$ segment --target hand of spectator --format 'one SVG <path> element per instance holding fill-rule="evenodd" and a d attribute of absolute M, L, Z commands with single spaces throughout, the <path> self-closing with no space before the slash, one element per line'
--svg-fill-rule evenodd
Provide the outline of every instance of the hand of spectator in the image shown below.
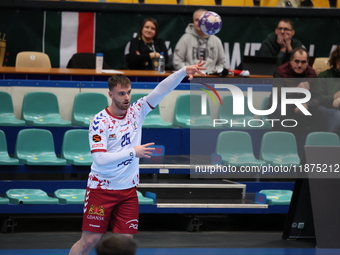
<path fill-rule="evenodd" d="M 338 91 L 334 94 L 333 99 L 339 98 L 340 96 L 340 91 Z"/>
<path fill-rule="evenodd" d="M 149 55 L 151 59 L 154 58 L 159 58 L 160 57 L 160 53 L 156 52 L 150 52 Z"/>
<path fill-rule="evenodd" d="M 310 90 L 310 84 L 307 82 L 302 82 L 296 87 L 301 88 L 303 88 L 309 90 Z"/>
<path fill-rule="evenodd" d="M 337 98 L 333 100 L 333 107 L 335 108 L 339 108 L 340 104 L 340 97 L 337 97 Z"/>
<path fill-rule="evenodd" d="M 287 34 L 284 35 L 284 41 L 287 49 L 289 53 L 290 52 L 293 50 L 291 45 L 292 37 L 291 35 Z"/>
<path fill-rule="evenodd" d="M 142 144 L 144 145 L 135 146 L 134 148 L 136 152 L 136 157 L 139 158 L 151 158 L 150 154 L 151 155 L 155 149 L 156 148 L 148 147 L 154 145 L 153 141 L 152 143 Z"/>
<path fill-rule="evenodd" d="M 188 66 L 186 68 L 186 72 L 189 76 L 189 80 L 191 80 L 196 73 L 201 75 L 205 76 L 207 75 L 200 70 L 204 70 L 208 69 L 205 67 L 201 67 L 207 62 L 204 62 L 202 58 L 201 58 L 199 62 L 197 63 L 199 64 Z"/>
<path fill-rule="evenodd" d="M 277 38 L 277 43 L 280 45 L 281 49 L 281 50 L 285 50 L 286 49 L 286 45 L 285 40 L 281 35 L 278 35 Z"/>
<path fill-rule="evenodd" d="M 297 106 L 294 110 L 295 113 L 301 115 L 305 114 L 303 113 Z M 308 111 L 308 105 L 305 103 L 303 103 L 302 106 L 304 106 Z"/>

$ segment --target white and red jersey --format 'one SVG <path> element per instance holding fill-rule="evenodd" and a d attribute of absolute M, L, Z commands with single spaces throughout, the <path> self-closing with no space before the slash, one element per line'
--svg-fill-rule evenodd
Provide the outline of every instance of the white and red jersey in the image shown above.
<path fill-rule="evenodd" d="M 89 137 L 91 153 L 101 152 L 120 153 L 124 155 L 115 162 L 100 165 L 94 161 L 92 164 L 87 186 L 93 189 L 98 189 L 121 190 L 130 188 L 138 185 L 139 181 L 139 158 L 135 157 L 135 152 L 134 147 L 141 144 L 141 137 L 142 125 L 145 117 L 152 109 L 144 97 L 138 100 L 128 108 L 124 116 L 120 117 L 114 116 L 109 112 L 107 108 L 95 115 L 89 127 Z"/>

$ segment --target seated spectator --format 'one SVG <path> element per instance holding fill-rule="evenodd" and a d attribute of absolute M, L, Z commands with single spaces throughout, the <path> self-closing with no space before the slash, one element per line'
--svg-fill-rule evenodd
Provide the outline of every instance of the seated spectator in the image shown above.
<path fill-rule="evenodd" d="M 294 48 L 301 47 L 302 45 L 301 41 L 294 38 L 295 32 L 293 28 L 293 22 L 289 19 L 283 19 L 278 22 L 277 27 L 274 32 L 269 34 L 265 40 L 262 43 L 261 47 L 256 53 L 257 56 L 268 57 L 277 57 L 277 66 L 278 66 L 290 61 L 291 53 Z"/>
<path fill-rule="evenodd" d="M 326 107 L 320 105 L 320 96 L 318 86 L 315 78 L 316 76 L 315 70 L 312 67 L 308 66 L 308 60 L 309 58 L 308 53 L 303 47 L 293 49 L 290 61 L 278 67 L 274 73 L 273 86 L 278 89 L 278 105 L 274 113 L 270 115 L 270 119 L 277 119 L 281 121 L 279 122 L 275 120 L 273 130 L 290 131 L 296 130 L 296 128 L 302 129 L 310 126 L 312 131 L 325 131 L 327 126 L 328 114 Z M 310 115 L 305 115 L 295 104 L 288 104 L 286 108 L 286 115 L 281 115 L 281 87 L 294 87 L 303 88 L 309 90 L 311 94 L 311 98 L 307 103 L 303 103 L 302 106 L 312 114 Z M 287 98 L 303 98 L 306 96 L 302 93 L 287 93 Z M 296 121 L 285 121 L 286 125 L 295 128 L 291 129 L 284 127 L 279 123 L 284 119 L 291 119 Z M 270 108 L 272 104 L 272 95 L 271 95 L 268 108 Z M 293 126 L 297 123 L 296 127 Z M 282 78 L 280 79 L 274 79 L 276 78 Z"/>
<path fill-rule="evenodd" d="M 180 69 L 184 66 L 191 65 L 198 62 L 202 58 L 207 63 L 203 66 L 207 68 L 206 73 L 221 73 L 225 68 L 225 56 L 224 51 L 221 40 L 217 36 L 213 35 L 207 35 L 202 32 L 198 26 L 198 22 L 201 15 L 207 11 L 203 9 L 199 9 L 194 12 L 193 17 L 193 23 L 188 24 L 184 35 L 182 35 L 175 48 L 173 58 L 173 65 L 176 70 Z"/>
<path fill-rule="evenodd" d="M 329 115 L 329 119 L 327 131 L 340 133 L 339 126 L 340 128 L 340 45 L 338 45 L 332 53 L 330 58 L 328 62 L 331 68 L 325 71 L 321 72 L 318 76 L 319 85 L 321 97 L 321 104 L 327 107 Z"/>
<path fill-rule="evenodd" d="M 158 65 L 158 61 L 161 52 L 164 52 L 165 61 L 166 65 L 168 61 L 168 54 L 166 46 L 164 40 L 158 37 L 159 30 L 158 23 L 154 18 L 149 17 L 144 20 L 137 37 L 131 40 L 130 44 L 128 60 L 128 69 L 137 70 L 157 70 Z"/>
<path fill-rule="evenodd" d="M 136 243 L 131 236 L 129 236 L 122 234 L 112 234 L 111 236 L 105 237 L 100 240 L 96 246 L 96 254 L 99 255 L 136 255 L 137 245 Z"/>

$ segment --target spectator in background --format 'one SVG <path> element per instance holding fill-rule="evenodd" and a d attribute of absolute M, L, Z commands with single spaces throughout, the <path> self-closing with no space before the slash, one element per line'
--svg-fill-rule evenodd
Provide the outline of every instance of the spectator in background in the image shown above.
<path fill-rule="evenodd" d="M 117 234 L 113 234 L 100 240 L 96 246 L 96 254 L 99 255 L 134 255 L 136 254 L 137 246 L 136 242 L 134 241 L 132 237 L 124 235 Z"/>
<path fill-rule="evenodd" d="M 327 131 L 340 133 L 339 126 L 340 128 L 340 45 L 338 45 L 332 53 L 328 62 L 331 68 L 325 71 L 321 72 L 318 76 L 319 86 L 321 97 L 321 104 L 327 107 L 329 115 L 329 120 L 328 124 Z"/>
<path fill-rule="evenodd" d="M 274 32 L 269 34 L 266 39 L 262 43 L 261 48 L 257 51 L 256 55 L 264 57 L 277 57 L 277 67 L 285 63 L 290 61 L 291 53 L 295 48 L 302 46 L 302 42 L 294 38 L 295 32 L 293 28 L 293 22 L 289 19 L 283 19 L 278 22 L 277 27 Z"/>
<path fill-rule="evenodd" d="M 315 70 L 307 64 L 309 59 L 308 53 L 303 47 L 293 49 L 290 61 L 278 67 L 277 68 L 274 74 L 273 87 L 278 88 L 278 105 L 274 113 L 270 115 L 270 119 L 292 119 L 298 123 L 296 127 L 300 129 L 310 126 L 312 131 L 325 131 L 327 126 L 328 114 L 326 107 L 320 105 L 320 96 L 318 86 L 315 79 L 316 75 Z M 286 115 L 281 115 L 281 87 L 294 87 L 303 88 L 309 90 L 311 94 L 311 99 L 306 103 L 301 105 L 313 115 L 305 115 L 296 105 L 288 104 L 286 110 Z M 287 98 L 303 98 L 306 96 L 302 93 L 287 93 Z M 289 130 L 282 126 L 276 121 L 273 128 L 274 130 L 287 131 Z M 293 126 L 296 124 L 292 121 L 286 121 L 286 125 Z M 271 96 L 268 108 L 270 108 L 272 104 L 272 94 Z M 280 79 L 274 79 L 276 78 L 282 78 Z"/>
<path fill-rule="evenodd" d="M 206 63 L 207 73 L 221 73 L 225 68 L 225 55 L 221 40 L 217 36 L 213 35 L 207 35 L 202 32 L 198 26 L 198 22 L 201 15 L 207 11 L 203 9 L 199 9 L 194 12 L 193 17 L 193 23 L 188 24 L 184 35 L 182 35 L 175 48 L 173 58 L 173 65 L 176 70 L 180 69 L 184 66 L 191 65 L 198 62 L 202 58 Z"/>
<path fill-rule="evenodd" d="M 157 70 L 158 65 L 158 61 L 161 52 L 164 52 L 165 61 L 166 65 L 168 61 L 168 54 L 166 46 L 164 40 L 158 37 L 159 29 L 157 20 L 151 17 L 147 17 L 143 22 L 137 37 L 131 40 L 130 45 L 128 59 L 128 69 L 137 70 Z"/>

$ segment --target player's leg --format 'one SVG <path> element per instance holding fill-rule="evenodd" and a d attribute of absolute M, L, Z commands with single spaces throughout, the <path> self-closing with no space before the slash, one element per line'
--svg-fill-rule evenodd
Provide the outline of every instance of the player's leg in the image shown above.
<path fill-rule="evenodd" d="M 81 238 L 71 249 L 69 255 L 82 255 L 89 254 L 94 247 L 100 239 L 102 235 L 106 233 L 108 225 L 110 221 L 112 213 L 112 209 L 116 203 L 113 191 L 109 190 L 91 189 L 87 188 L 84 206 L 83 215 L 82 234 Z"/>
<path fill-rule="evenodd" d="M 96 233 L 87 231 L 83 231 L 82 234 L 81 239 L 74 244 L 71 249 L 69 253 L 69 255 L 88 255 L 99 241 L 102 235 L 101 233 Z"/>
<path fill-rule="evenodd" d="M 111 224 L 113 233 L 127 234 L 131 235 L 139 233 L 138 232 L 139 214 L 138 199 L 136 191 L 136 188 L 130 188 L 132 189 L 122 190 L 116 195 L 121 197 L 121 202 L 117 205 L 115 207 L 112 212 L 112 219 Z"/>

